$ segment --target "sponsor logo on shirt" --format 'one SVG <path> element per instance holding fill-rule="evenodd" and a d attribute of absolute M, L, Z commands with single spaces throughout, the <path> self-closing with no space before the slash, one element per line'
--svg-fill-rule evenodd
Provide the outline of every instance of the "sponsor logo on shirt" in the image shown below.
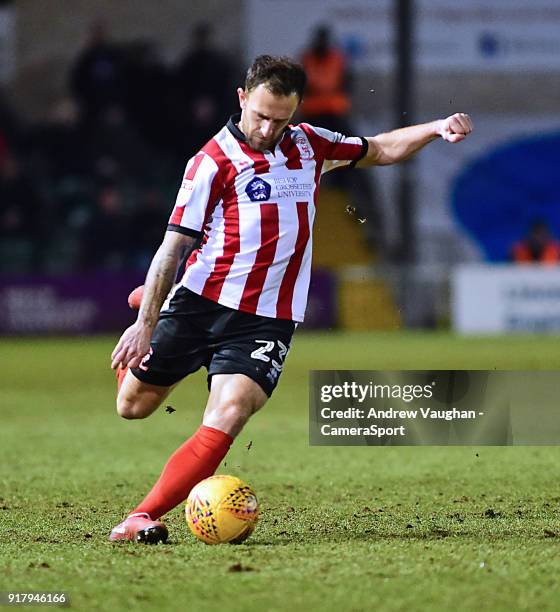
<path fill-rule="evenodd" d="M 248 184 L 245 191 L 251 201 L 256 202 L 262 202 L 267 201 L 270 197 L 271 189 L 271 185 L 259 177 L 254 177 Z"/>

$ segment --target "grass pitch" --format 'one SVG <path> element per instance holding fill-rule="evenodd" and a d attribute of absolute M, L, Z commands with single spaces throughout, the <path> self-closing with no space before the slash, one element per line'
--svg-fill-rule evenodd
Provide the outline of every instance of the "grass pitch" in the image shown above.
<path fill-rule="evenodd" d="M 377 448 L 309 447 L 307 440 L 307 381 L 309 369 L 560 369 L 558 340 L 532 337 L 464 340 L 441 334 L 345 334 L 309 335 L 298 333 L 280 385 L 271 401 L 239 437 L 220 472 L 236 474 L 255 486 L 264 513 L 255 534 L 244 545 L 210 547 L 196 541 L 187 530 L 180 507 L 167 516 L 171 543 L 155 547 L 107 542 L 108 532 L 149 489 L 169 454 L 198 426 L 206 395 L 203 373 L 187 379 L 169 400 L 177 412 L 160 411 L 145 421 L 126 422 L 114 415 L 114 380 L 107 366 L 114 339 L 3 340 L 0 346 L 0 591 L 67 591 L 75 610 L 354 610 L 559 610 L 560 541 L 558 468 L 560 449 L 554 447 L 476 448 Z"/>

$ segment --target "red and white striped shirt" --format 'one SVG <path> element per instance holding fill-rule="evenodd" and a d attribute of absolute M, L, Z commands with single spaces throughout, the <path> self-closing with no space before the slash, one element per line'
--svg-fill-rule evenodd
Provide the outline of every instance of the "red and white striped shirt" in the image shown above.
<path fill-rule="evenodd" d="M 183 180 L 167 229 L 202 237 L 201 245 L 189 257 L 181 284 L 195 293 L 233 309 L 274 318 L 303 321 L 311 272 L 312 229 L 317 201 L 318 186 L 321 174 L 334 168 L 355 163 L 365 155 L 367 144 L 364 138 L 347 136 L 305 124 L 289 126 L 273 151 L 258 152 L 251 149 L 233 119 L 188 162 Z"/>

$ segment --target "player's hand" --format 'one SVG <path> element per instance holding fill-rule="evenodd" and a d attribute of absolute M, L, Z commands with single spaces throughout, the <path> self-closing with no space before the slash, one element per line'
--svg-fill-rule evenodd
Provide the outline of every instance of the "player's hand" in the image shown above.
<path fill-rule="evenodd" d="M 437 132 L 445 140 L 452 143 L 456 143 L 465 139 L 467 135 L 471 133 L 473 129 L 473 124 L 469 115 L 464 113 L 456 113 L 442 120 L 441 120 Z"/>
<path fill-rule="evenodd" d="M 150 350 L 150 341 L 153 330 L 138 321 L 125 330 L 111 355 L 112 362 L 111 366 L 114 370 L 119 366 L 122 368 L 126 367 L 137 368 Z"/>

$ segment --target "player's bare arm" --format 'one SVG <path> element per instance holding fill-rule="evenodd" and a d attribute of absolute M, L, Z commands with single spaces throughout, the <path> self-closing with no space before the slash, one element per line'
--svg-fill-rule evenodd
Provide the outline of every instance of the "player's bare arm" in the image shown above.
<path fill-rule="evenodd" d="M 196 242 L 195 238 L 173 231 L 167 231 L 163 241 L 153 259 L 147 275 L 143 296 L 138 316 L 137 321 L 124 332 L 111 355 L 112 361 L 111 367 L 114 369 L 118 367 L 138 367 L 149 350 L 151 337 L 159 316 L 161 307 L 173 285 L 177 274 L 179 264 L 194 247 Z"/>
<path fill-rule="evenodd" d="M 407 160 L 426 145 L 439 137 L 450 143 L 457 143 L 465 139 L 474 130 L 471 118 L 466 113 L 455 113 L 449 117 L 431 122 L 398 129 L 372 137 L 366 139 L 369 145 L 367 154 L 356 166 L 365 167 L 376 165 L 388 165 Z"/>

